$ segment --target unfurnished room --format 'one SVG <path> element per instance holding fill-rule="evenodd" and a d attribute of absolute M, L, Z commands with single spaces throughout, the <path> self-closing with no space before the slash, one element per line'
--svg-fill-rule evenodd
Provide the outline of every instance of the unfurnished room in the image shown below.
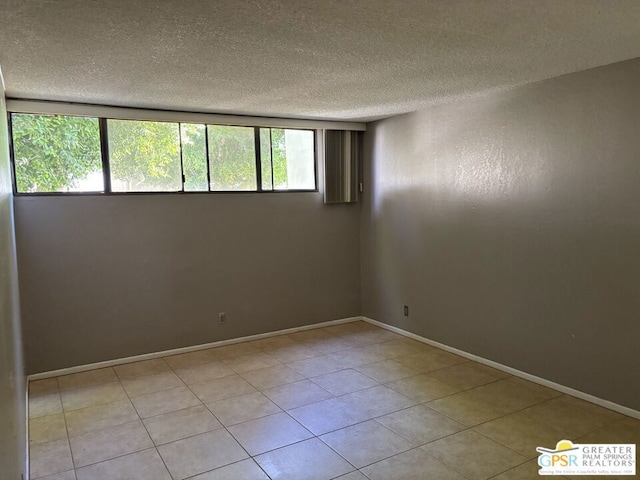
<path fill-rule="evenodd" d="M 640 3 L 636 0 L 114 0 L 0 0 L 0 480 L 526 480 L 540 478 L 636 478 L 640 422 Z"/>

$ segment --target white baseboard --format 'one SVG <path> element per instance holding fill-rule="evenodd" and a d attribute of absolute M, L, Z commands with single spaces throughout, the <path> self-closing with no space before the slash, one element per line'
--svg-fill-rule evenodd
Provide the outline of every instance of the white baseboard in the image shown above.
<path fill-rule="evenodd" d="M 110 360 L 29 375 L 27 380 L 31 381 L 71 374 L 95 369 L 115 366 L 135 362 L 212 348 L 265 338 L 362 320 L 371 324 L 415 340 L 455 354 L 521 378 L 581 399 L 628 416 L 633 418 L 640 419 L 640 411 L 635 410 L 615 403 L 513 368 L 458 349 L 364 316 L 359 316 L 340 319 L 276 331 L 191 346 Z M 28 404 L 27 406 L 27 422 L 28 420 Z"/>
<path fill-rule="evenodd" d="M 524 379 L 561 392 L 600 406 L 640 420 L 640 411 L 635 410 L 615 403 L 574 389 L 516 369 L 455 348 L 429 339 L 394 326 L 363 316 L 361 319 L 366 322 L 404 336 L 466 358 Z"/>
<path fill-rule="evenodd" d="M 32 381 L 77 373 L 100 368 L 104 368 L 151 359 L 191 352 L 218 347 L 275 336 L 331 326 L 355 321 L 359 321 L 363 318 L 357 316 L 318 323 L 276 331 L 225 340 L 192 346 L 133 356 L 89 364 L 60 369 L 51 371 L 34 374 L 28 376 L 28 381 Z"/>

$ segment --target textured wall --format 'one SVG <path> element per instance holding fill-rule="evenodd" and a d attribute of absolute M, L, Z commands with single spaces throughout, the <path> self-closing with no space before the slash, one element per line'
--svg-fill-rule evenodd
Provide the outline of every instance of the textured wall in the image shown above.
<path fill-rule="evenodd" d="M 358 206 L 324 206 L 321 193 L 285 193 L 277 194 L 155 195 L 60 197 L 16 197 L 16 225 L 27 364 L 30 373 L 260 333 L 356 315 L 360 314 Z M 227 311 L 228 325 L 218 326 L 217 312 Z"/>
<path fill-rule="evenodd" d="M 432 108 L 375 123 L 366 131 L 366 192 L 362 215 L 362 261 L 363 314 L 443 343 L 635 409 L 640 410 L 637 349 L 640 332 L 640 59 L 574 74 L 467 101 Z M 410 305 L 410 318 L 402 317 L 402 304 Z"/>
<path fill-rule="evenodd" d="M 22 356 L 20 325 L 13 214 L 13 202 L 7 143 L 7 135 L 6 114 L 2 76 L 0 71 L 0 479 L 19 479 L 21 473 L 25 473 L 25 379 Z"/>

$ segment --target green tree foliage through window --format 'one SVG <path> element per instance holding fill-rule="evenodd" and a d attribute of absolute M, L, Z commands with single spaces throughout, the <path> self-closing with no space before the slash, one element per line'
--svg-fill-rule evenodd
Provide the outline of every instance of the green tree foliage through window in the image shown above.
<path fill-rule="evenodd" d="M 119 120 L 108 120 L 109 156 L 111 169 L 112 187 L 114 191 L 177 191 L 182 190 L 182 184 L 180 158 L 180 137 L 177 123 L 139 121 Z"/>
<path fill-rule="evenodd" d="M 291 189 L 310 190 L 315 188 L 314 147 L 314 135 L 312 131 L 274 128 L 261 128 L 261 139 L 262 187 L 266 190 L 286 190 Z"/>
<path fill-rule="evenodd" d="M 206 151 L 206 138 L 205 125 L 199 124 L 181 124 L 181 133 L 183 170 L 185 177 L 185 182 L 184 187 L 185 191 L 208 191 Z"/>
<path fill-rule="evenodd" d="M 102 168 L 100 146 L 99 124 L 97 118 L 50 115 L 12 114 L 12 127 L 17 188 L 18 192 L 57 192 L 86 190 L 102 191 L 104 187 L 100 179 L 100 173 Z M 83 189 L 80 183 L 92 174 L 97 177 L 99 185 Z"/>
<path fill-rule="evenodd" d="M 273 128 L 263 128 L 261 131 L 261 160 L 262 166 L 263 188 L 269 190 L 286 188 L 287 182 L 287 164 L 286 153 L 285 130 Z"/>
<path fill-rule="evenodd" d="M 108 162 L 112 192 L 236 191 L 265 191 L 295 189 L 315 190 L 314 132 L 308 130 L 199 124 L 94 118 L 57 115 L 12 114 L 14 155 L 17 189 L 22 193 L 57 192 L 105 192 L 102 167 L 100 121 L 105 121 L 108 144 Z M 259 135 L 260 159 L 256 158 L 256 131 Z M 262 182 L 259 186 L 255 160 L 258 160 Z"/>
<path fill-rule="evenodd" d="M 209 125 L 208 130 L 210 171 L 211 179 L 211 190 L 218 191 L 252 190 L 256 190 L 255 140 L 253 127 L 217 126 Z"/>

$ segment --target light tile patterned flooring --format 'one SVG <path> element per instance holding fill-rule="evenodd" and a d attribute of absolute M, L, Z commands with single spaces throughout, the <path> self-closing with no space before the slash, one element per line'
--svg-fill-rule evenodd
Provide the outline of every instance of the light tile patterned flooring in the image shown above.
<path fill-rule="evenodd" d="M 31 382 L 29 403 L 31 479 L 57 480 L 276 480 L 363 480 L 425 479 L 460 480 L 513 480 L 538 478 L 535 446 L 553 447 L 559 439 L 587 442 L 640 443 L 640 421 L 523 380 L 360 321 L 355 322 L 146 361 Z"/>

